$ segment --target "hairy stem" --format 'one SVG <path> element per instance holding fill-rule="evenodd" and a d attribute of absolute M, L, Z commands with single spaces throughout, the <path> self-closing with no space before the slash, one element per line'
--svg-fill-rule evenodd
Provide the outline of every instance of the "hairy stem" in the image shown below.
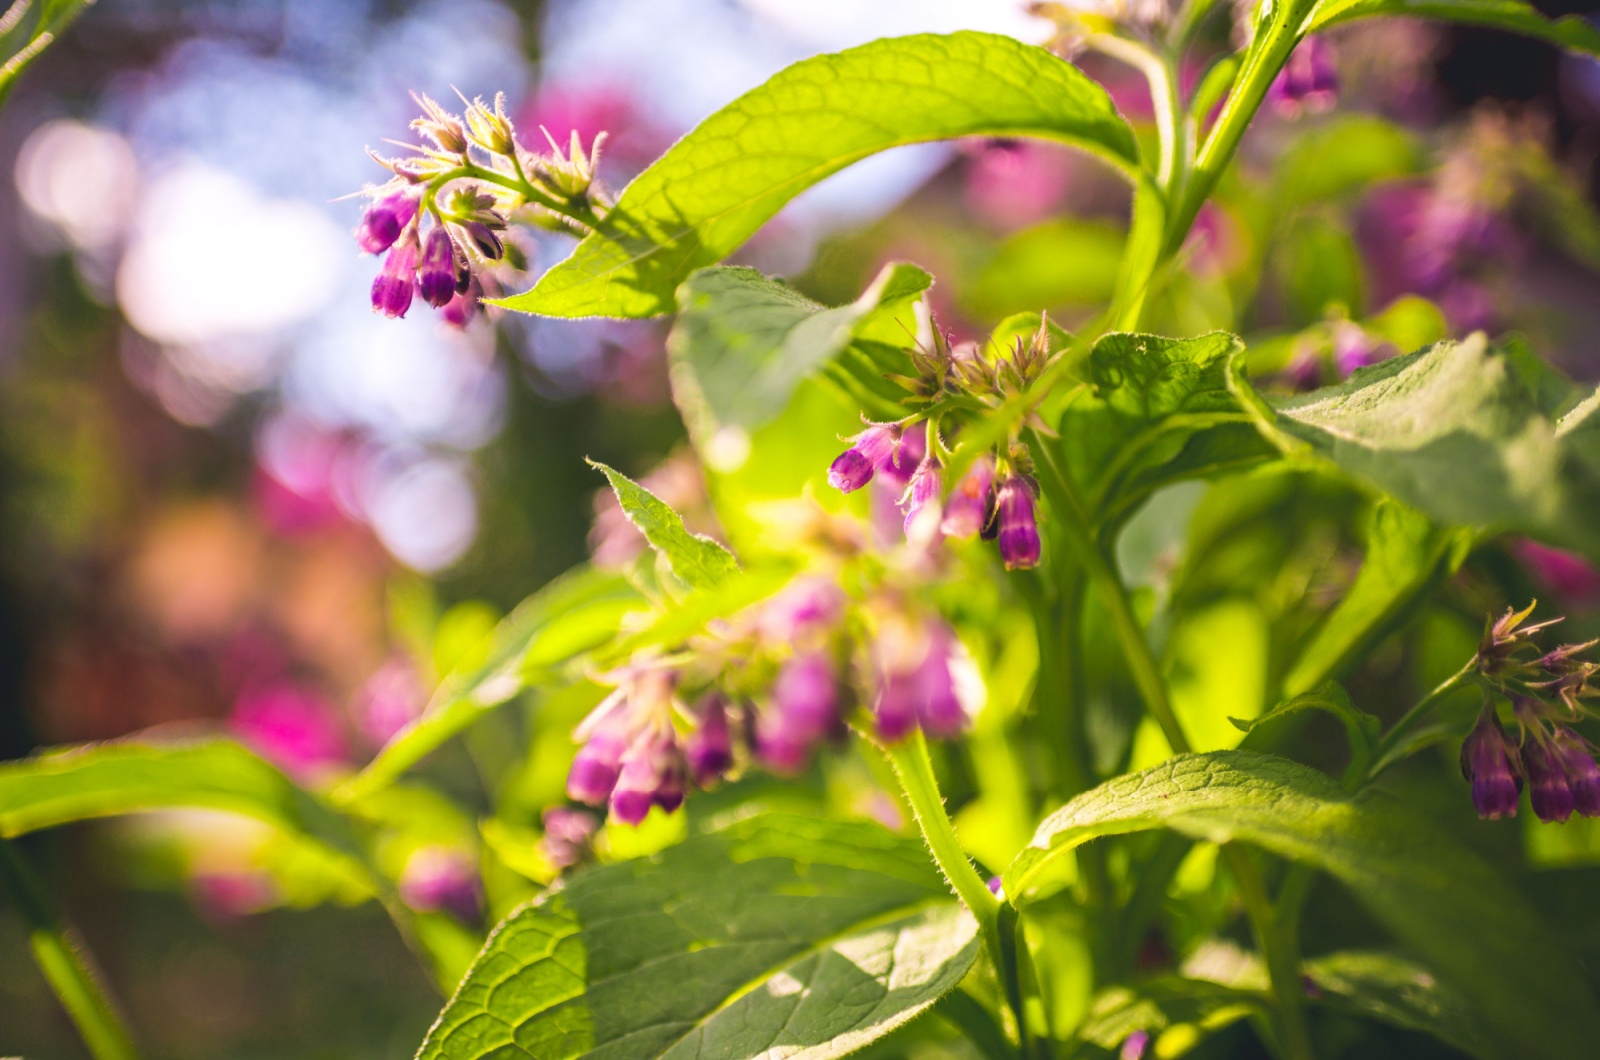
<path fill-rule="evenodd" d="M 36 963 L 96 1060 L 137 1060 L 138 1051 L 99 979 L 86 952 L 70 938 L 69 930 L 24 857 L 13 843 L 0 840 L 0 888 L 25 922 Z"/>
<path fill-rule="evenodd" d="M 916 729 L 900 742 L 879 744 L 893 767 L 927 845 L 946 880 L 979 923 L 989 954 L 1001 979 L 1018 1026 L 1024 1053 L 1029 1052 L 1027 1023 L 1022 998 L 1014 915 L 1003 918 L 1002 912 L 1008 910 L 989 889 L 961 847 L 945 808 L 929 756 L 926 740 L 920 729 Z"/>
<path fill-rule="evenodd" d="M 1402 739 L 1418 726 L 1437 703 L 1465 682 L 1475 670 L 1477 659 L 1475 655 L 1459 670 L 1416 703 L 1384 734 L 1372 756 L 1371 764 L 1361 782 L 1370 781 L 1392 762 L 1394 754 Z"/>

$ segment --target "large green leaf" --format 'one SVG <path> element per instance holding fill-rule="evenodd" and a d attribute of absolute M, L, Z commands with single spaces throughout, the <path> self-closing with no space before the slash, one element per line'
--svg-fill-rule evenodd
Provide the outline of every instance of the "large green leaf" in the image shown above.
<path fill-rule="evenodd" d="M 1473 24 L 1502 29 L 1543 40 L 1567 49 L 1600 55 L 1600 31 L 1580 16 L 1569 15 L 1553 20 L 1546 17 L 1534 6 L 1521 0 L 1319 0 L 1308 17 L 1304 32 L 1315 32 L 1333 25 L 1371 16 L 1395 16 Z"/>
<path fill-rule="evenodd" d="M 1517 891 L 1483 860 L 1384 791 L 1369 788 L 1356 795 L 1347 794 L 1323 774 L 1289 760 L 1240 751 L 1178 756 L 1142 773 L 1117 778 L 1071 801 L 1042 823 L 1033 842 L 1005 872 L 1005 893 L 1023 902 L 1034 896 L 1034 884 L 1056 874 L 1042 872 L 1058 857 L 1096 836 L 1163 828 L 1215 843 L 1241 840 L 1332 874 L 1365 905 L 1369 912 L 1418 955 L 1438 978 L 1474 1007 L 1497 1056 L 1558 1058 L 1585 1055 L 1600 1036 L 1600 1011 L 1585 972 Z"/>
<path fill-rule="evenodd" d="M 708 537 L 688 531 L 678 513 L 641 485 L 605 465 L 590 460 L 590 464 L 605 474 L 625 515 L 670 567 L 674 575 L 690 589 L 712 589 L 739 571 L 737 561 L 725 547 Z"/>
<path fill-rule="evenodd" d="M 976 923 L 950 896 L 922 846 L 874 826 L 771 814 L 747 819 L 688 840 L 655 856 L 592 869 L 515 913 L 499 926 L 423 1044 L 418 1060 L 458 1060 L 526 1056 L 542 1060 L 652 1058 L 834 1057 L 847 1053 L 901 1025 L 955 987 L 972 965 L 979 946 Z"/>
<path fill-rule="evenodd" d="M 1160 486 L 1185 478 L 1198 477 L 1251 465 L 1271 455 L 1228 388 L 1227 365 L 1243 351 L 1235 335 L 1216 332 L 1187 340 L 1140 334 L 1114 333 L 1103 336 L 1094 345 L 1083 371 L 1092 386 L 1076 393 L 1066 406 L 1060 422 L 1061 444 L 1069 468 L 1082 485 L 1090 505 L 1101 518 L 1112 522 Z"/>
<path fill-rule="evenodd" d="M 1275 417 L 1263 412 L 1263 428 L 1290 452 L 1306 448 L 1445 524 L 1497 530 L 1516 530 L 1600 556 L 1600 461 L 1565 437 L 1549 411 L 1578 396 L 1573 389 L 1559 401 L 1541 390 L 1560 381 L 1548 372 L 1530 378 L 1529 354 L 1514 347 L 1491 347 L 1480 333 L 1460 342 L 1445 342 L 1360 370 L 1340 385 L 1277 401 Z"/>
<path fill-rule="evenodd" d="M 261 757 L 232 740 L 216 738 L 174 743 L 119 742 L 88 745 L 0 765 L 0 839 L 79 821 L 177 807 L 205 808 L 232 812 L 256 818 L 295 835 L 315 840 L 337 853 L 360 859 L 358 849 L 344 819 Z"/>
<path fill-rule="evenodd" d="M 640 607 L 641 597 L 619 574 L 582 567 L 554 581 L 526 600 L 492 632 L 486 660 L 445 676 L 425 712 L 394 736 L 366 768 L 335 790 L 335 798 L 342 802 L 358 799 L 390 783 L 426 756 L 487 712 L 504 703 L 528 687 L 549 679 L 561 664 L 614 638 L 625 614 Z"/>
<path fill-rule="evenodd" d="M 1077 144 L 1128 170 L 1136 166 L 1137 148 L 1131 131 L 1102 87 L 1044 49 L 991 33 L 962 32 L 879 40 L 835 54 L 817 56 L 795 64 L 709 117 L 632 182 L 603 220 L 568 259 L 551 268 L 530 291 L 499 302 L 511 309 L 552 316 L 652 316 L 672 311 L 674 290 L 693 270 L 725 258 L 798 193 L 852 163 L 898 145 L 971 136 L 1034 136 Z"/>
<path fill-rule="evenodd" d="M 1426 970 L 1398 955 L 1380 952 L 1340 951 L 1306 961 L 1304 967 L 1307 979 L 1326 1003 L 1403 1028 L 1427 1033 L 1471 1055 L 1489 1060 L 1504 1054 L 1494 1047 L 1471 1005 Z"/>
<path fill-rule="evenodd" d="M 1337 678 L 1403 621 L 1427 590 L 1457 569 L 1466 556 L 1469 534 L 1436 529 L 1426 518 L 1387 497 L 1375 505 L 1368 526 L 1366 558 L 1353 584 L 1298 654 L 1283 682 L 1284 695 L 1296 698 L 1331 678 Z"/>
<path fill-rule="evenodd" d="M 877 320 L 903 313 L 932 285 L 932 277 L 916 266 L 897 263 L 886 266 L 856 302 L 830 309 L 809 300 L 785 284 L 745 267 L 715 267 L 698 270 L 678 291 L 679 317 L 669 339 L 674 395 L 700 450 L 715 465 L 731 465 L 750 449 L 750 434 L 782 414 L 800 382 L 829 363 Z M 900 337 L 909 344 L 911 332 Z"/>

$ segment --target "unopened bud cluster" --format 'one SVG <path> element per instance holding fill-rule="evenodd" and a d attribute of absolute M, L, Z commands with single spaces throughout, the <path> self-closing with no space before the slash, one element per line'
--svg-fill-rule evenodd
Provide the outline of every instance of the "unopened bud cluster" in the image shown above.
<path fill-rule="evenodd" d="M 1492 701 L 1488 701 L 1461 749 L 1461 770 L 1472 786 L 1472 798 L 1480 816 L 1487 819 L 1514 816 L 1522 790 L 1526 785 L 1534 813 L 1543 821 L 1566 821 L 1575 812 L 1588 817 L 1600 816 L 1600 768 L 1595 761 L 1596 748 L 1569 725 L 1594 715 L 1585 701 L 1593 697 L 1592 679 L 1600 670 L 1600 665 L 1580 657 L 1597 643 L 1569 644 L 1542 652 L 1532 637 L 1561 619 L 1523 626 L 1533 606 L 1520 612 L 1511 611 L 1488 627 L 1476 657 L 1476 671 L 1487 685 L 1510 699 L 1518 737 L 1508 734 Z"/>
<path fill-rule="evenodd" d="M 567 153 L 551 140 L 549 154 L 535 154 L 521 147 L 501 95 L 491 107 L 480 99 L 468 104 L 463 115 L 451 114 L 426 96 L 416 96 L 422 115 L 411 123 L 424 142 L 410 147 L 412 154 L 394 158 L 373 157 L 395 175 L 387 184 L 367 190 L 370 202 L 353 234 L 364 252 L 387 255 L 370 291 L 373 309 L 395 319 L 404 316 L 417 296 L 438 310 L 448 323 L 464 327 L 487 289 L 495 286 L 487 268 L 501 262 L 520 269 L 520 252 L 504 238 L 512 217 L 546 226 L 581 230 L 596 219 L 595 171 L 603 133 L 585 155 L 575 132 Z"/>
<path fill-rule="evenodd" d="M 919 727 L 936 738 L 954 736 L 964 729 L 968 714 L 958 690 L 970 664 L 954 631 L 941 618 L 887 589 L 876 592 L 853 603 L 831 578 L 805 574 L 768 601 L 739 613 L 674 657 L 641 657 L 606 678 L 616 688 L 574 732 L 581 745 L 568 775 L 567 794 L 578 803 L 607 808 L 611 817 L 627 824 L 640 824 L 654 806 L 673 813 L 691 788 L 708 788 L 756 766 L 787 776 L 804 771 L 820 747 L 844 740 L 852 714 L 861 709 L 882 740 L 900 740 Z"/>
<path fill-rule="evenodd" d="M 954 346 L 935 328 L 933 348 L 908 351 L 915 375 L 888 377 L 909 392 L 906 402 L 923 410 L 895 423 L 866 421 L 866 429 L 847 439 L 850 447 L 833 461 L 827 474 L 831 486 L 847 494 L 874 482 L 890 493 L 903 512 L 906 536 L 924 540 L 941 536 L 995 541 L 1006 569 L 1027 569 L 1038 565 L 1041 554 L 1036 505 L 1039 493 L 1026 446 L 1015 441 L 974 458 L 965 474 L 946 492 L 940 416 L 933 414 L 947 398 L 974 399 L 991 407 L 1027 389 L 1042 371 L 1049 358 L 1047 326 L 1043 323 L 1031 341 L 1018 340 L 1011 351 L 989 360 L 975 344 Z"/>

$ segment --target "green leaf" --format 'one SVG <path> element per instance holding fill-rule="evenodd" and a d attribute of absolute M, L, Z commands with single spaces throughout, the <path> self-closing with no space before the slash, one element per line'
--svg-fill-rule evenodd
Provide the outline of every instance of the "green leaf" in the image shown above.
<path fill-rule="evenodd" d="M 1111 333 L 1094 343 L 1083 372 L 1094 387 L 1079 391 L 1066 405 L 1059 428 L 1063 453 L 1074 477 L 1079 478 L 1092 509 L 1106 522 L 1120 518 L 1156 489 L 1176 481 L 1244 467 L 1270 456 L 1227 386 L 1227 364 L 1242 353 L 1242 345 L 1234 335 L 1218 332 L 1190 339 L 1172 339 L 1143 334 Z"/>
<path fill-rule="evenodd" d="M 1266 1014 L 1266 1005 L 1261 994 L 1204 980 L 1170 976 L 1151 979 L 1134 986 L 1115 985 L 1097 995 L 1083 1024 L 1077 1031 L 1078 1039 L 1115 1053 L 1131 1035 L 1142 1030 L 1154 1037 L 1171 1028 L 1192 1024 L 1197 1030 L 1214 1031 L 1245 1017 Z"/>
<path fill-rule="evenodd" d="M 1008 37 L 975 32 L 886 39 L 798 62 L 711 116 L 624 189 L 619 201 L 569 258 L 550 269 L 530 291 L 498 302 L 518 311 L 561 317 L 604 316 L 643 317 L 672 312 L 674 289 L 696 269 L 723 260 L 798 193 L 852 163 L 898 145 L 971 136 L 1033 136 L 1076 144 L 1131 172 L 1139 157 L 1132 133 L 1101 86 L 1048 51 Z"/>
<path fill-rule="evenodd" d="M 427 755 L 485 714 L 531 686 L 554 678 L 558 666 L 613 639 L 624 615 L 639 608 L 642 598 L 619 574 L 581 567 L 544 587 L 502 620 L 489 637 L 486 657 L 475 665 L 454 671 L 444 678 L 425 711 L 390 740 L 369 765 L 334 791 L 334 800 L 349 804 L 391 783 Z"/>
<path fill-rule="evenodd" d="M 1600 1012 L 1584 971 L 1522 897 L 1488 864 L 1386 792 L 1372 787 L 1352 796 L 1315 770 L 1288 760 L 1238 750 L 1180 756 L 1142 773 L 1117 778 L 1071 801 L 1042 823 L 1033 842 L 1005 872 L 1005 892 L 1015 901 L 1033 899 L 1033 883 L 1054 859 L 1097 836 L 1164 828 L 1213 842 L 1243 841 L 1332 874 L 1389 930 L 1476 1010 L 1497 1056 L 1555 1058 L 1585 1055 L 1600 1034 Z"/>
<path fill-rule="evenodd" d="M 877 827 L 770 814 L 736 822 L 649 857 L 591 869 L 510 916 L 496 931 L 424 1042 L 418 1060 L 476 1060 L 489 1057 L 536 1056 L 542 1060 L 656 1058 L 836 1057 L 846 1054 L 900 1026 L 954 988 L 972 966 L 979 946 L 976 922 L 952 899 L 921 845 Z"/>
<path fill-rule="evenodd" d="M 669 565 L 678 579 L 691 589 L 713 588 L 739 570 L 737 562 L 728 550 L 710 538 L 687 531 L 678 513 L 639 484 L 607 466 L 591 460 L 590 465 L 603 472 L 610 483 L 625 515 Z"/>
<path fill-rule="evenodd" d="M 315 841 L 338 854 L 361 860 L 359 850 L 346 822 L 316 797 L 298 786 L 275 767 L 240 744 L 221 738 L 166 744 L 127 742 L 94 744 L 0 765 L 0 839 L 79 821 L 177 807 L 214 809 L 246 815 Z"/>
<path fill-rule="evenodd" d="M 715 267 L 698 270 L 678 290 L 679 315 L 668 341 L 675 399 L 700 451 L 715 467 L 734 462 L 717 457 L 748 454 L 751 433 L 783 413 L 800 381 L 824 367 L 878 320 L 904 314 L 932 283 L 932 277 L 914 265 L 895 263 L 886 266 L 856 301 L 832 310 L 811 301 L 781 282 L 745 267 Z M 902 340 L 909 345 L 911 333 L 902 333 Z"/>
<path fill-rule="evenodd" d="M 1430 588 L 1460 567 L 1466 556 L 1470 535 L 1437 529 L 1425 517 L 1386 497 L 1374 506 L 1368 529 L 1366 559 L 1353 584 L 1299 653 L 1282 683 L 1285 695 L 1298 698 L 1328 679 L 1339 677 L 1403 622 Z"/>
<path fill-rule="evenodd" d="M 1426 970 L 1398 955 L 1379 952 L 1342 951 L 1309 960 L 1304 965 L 1305 974 L 1327 1004 L 1407 1029 L 1424 1032 L 1468 1054 L 1488 1060 L 1504 1054 L 1494 1048 L 1472 1005 Z"/>
<path fill-rule="evenodd" d="M 1331 680 L 1312 692 L 1296 695 L 1280 704 L 1264 715 L 1251 720 L 1229 719 L 1235 726 L 1248 733 L 1265 723 L 1312 710 L 1322 710 L 1336 717 L 1346 729 L 1353 760 L 1358 766 L 1354 774 L 1363 776 L 1382 735 L 1382 723 L 1376 716 L 1356 708 L 1343 688 Z"/>
<path fill-rule="evenodd" d="M 1360 370 L 1339 385 L 1276 401 L 1276 416 L 1263 412 L 1263 428 L 1290 452 L 1304 447 L 1435 519 L 1451 525 L 1522 532 L 1600 556 L 1600 524 L 1592 516 L 1600 507 L 1600 462 L 1563 438 L 1547 411 L 1551 398 L 1539 394 L 1527 377 L 1527 356 L 1489 345 L 1479 333 L 1459 343 L 1445 342 Z"/>
<path fill-rule="evenodd" d="M 1569 15 L 1553 20 L 1547 18 L 1532 5 L 1518 0 L 1320 0 L 1308 16 L 1303 32 L 1310 33 L 1356 19 L 1375 16 L 1397 16 L 1472 24 L 1501 29 L 1540 39 L 1564 48 L 1600 56 L 1600 31 L 1580 16 Z"/>
<path fill-rule="evenodd" d="M 1334 115 L 1324 124 L 1314 126 L 1295 139 L 1276 164 L 1276 177 L 1272 183 L 1283 200 L 1282 208 L 1325 201 L 1361 191 L 1372 183 L 1414 174 L 1422 168 L 1427 157 L 1416 137 L 1402 127 L 1373 115 L 1351 113 Z"/>

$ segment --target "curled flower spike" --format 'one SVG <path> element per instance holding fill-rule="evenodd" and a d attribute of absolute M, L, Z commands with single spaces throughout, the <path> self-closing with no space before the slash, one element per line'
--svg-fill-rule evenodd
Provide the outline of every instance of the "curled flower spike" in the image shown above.
<path fill-rule="evenodd" d="M 354 233 L 362 250 L 371 254 L 379 254 L 390 248 L 416 216 L 420 200 L 421 189 L 407 184 L 396 190 L 387 190 L 368 207 Z"/>
<path fill-rule="evenodd" d="M 1462 746 L 1459 764 L 1463 775 L 1472 785 L 1472 799 L 1481 818 L 1490 819 L 1515 816 L 1523 781 L 1522 767 L 1517 747 L 1506 734 L 1492 705 L 1486 705 L 1473 729 Z"/>
<path fill-rule="evenodd" d="M 947 535 L 960 538 L 970 538 L 980 533 L 989 518 L 994 501 L 994 479 L 995 465 L 992 457 L 986 455 L 977 459 L 946 501 L 941 529 Z"/>
<path fill-rule="evenodd" d="M 391 318 L 402 318 L 409 309 L 413 296 L 418 246 L 416 238 L 413 234 L 393 246 L 372 286 L 371 298 L 374 309 Z"/>
<path fill-rule="evenodd" d="M 1279 113 L 1287 117 L 1297 117 L 1303 112 L 1319 113 L 1331 109 L 1337 102 L 1339 82 L 1332 46 L 1320 36 L 1307 36 L 1294 51 L 1268 90 L 1268 100 Z"/>
<path fill-rule="evenodd" d="M 1037 566 L 1041 553 L 1041 544 L 1035 512 L 1035 488 L 1028 477 L 1013 473 L 1002 483 L 997 492 L 993 524 L 1003 563 L 1008 570 L 1027 569 Z"/>
<path fill-rule="evenodd" d="M 870 482 L 875 474 L 893 459 L 901 440 L 901 429 L 895 424 L 869 424 L 868 429 L 848 439 L 852 446 L 834 460 L 828 471 L 828 482 L 835 488 L 845 493 L 853 492 Z"/>

